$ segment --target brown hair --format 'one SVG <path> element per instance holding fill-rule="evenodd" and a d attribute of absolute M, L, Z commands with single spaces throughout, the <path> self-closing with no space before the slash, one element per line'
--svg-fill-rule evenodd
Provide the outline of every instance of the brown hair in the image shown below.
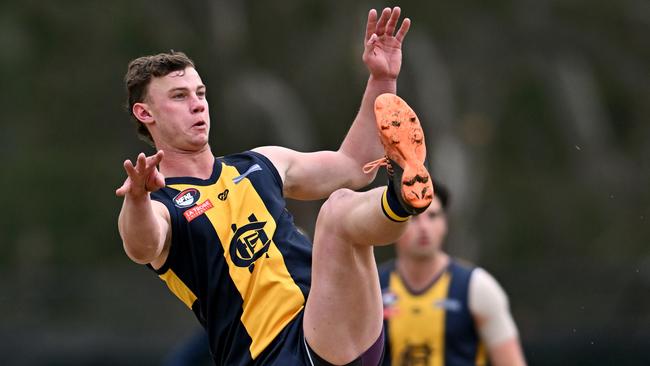
<path fill-rule="evenodd" d="M 143 102 L 147 96 L 148 87 L 153 77 L 160 77 L 165 76 L 172 72 L 183 70 L 188 67 L 194 67 L 194 62 L 182 52 L 176 52 L 172 50 L 170 53 L 162 53 L 155 55 L 144 56 L 134 59 L 129 63 L 127 72 L 124 78 L 127 90 L 127 102 L 126 107 L 133 120 L 135 121 L 139 138 L 153 146 L 154 144 L 152 137 L 146 126 L 133 115 L 132 108 L 135 103 Z"/>

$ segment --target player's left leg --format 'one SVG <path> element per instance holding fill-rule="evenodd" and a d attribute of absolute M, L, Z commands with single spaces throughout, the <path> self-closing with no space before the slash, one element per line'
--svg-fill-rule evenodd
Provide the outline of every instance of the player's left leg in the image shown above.
<path fill-rule="evenodd" d="M 304 328 L 306 341 L 318 356 L 333 364 L 346 364 L 358 358 L 375 343 L 382 333 L 383 311 L 377 269 L 375 262 L 372 245 L 386 244 L 395 241 L 403 231 L 405 224 L 389 220 L 381 210 L 380 203 L 384 188 L 378 188 L 367 192 L 359 193 L 348 190 L 340 190 L 335 192 L 322 207 L 317 221 L 314 240 L 312 267 L 312 284 L 305 311 Z"/>
<path fill-rule="evenodd" d="M 383 311 L 377 270 L 372 247 L 394 242 L 402 233 L 409 214 L 420 212 L 426 208 L 432 199 L 432 188 L 429 176 L 423 164 L 426 150 L 419 122 L 410 108 L 395 95 L 379 99 L 375 104 L 378 123 L 394 181 L 388 186 L 360 193 L 344 189 L 334 192 L 322 207 L 317 220 L 314 241 L 312 265 L 312 285 L 306 306 L 303 326 L 306 340 L 310 348 L 321 358 L 333 364 L 346 364 L 361 357 L 376 363 L 384 348 L 376 346 L 382 334 Z M 386 118 L 390 120 L 388 124 L 384 123 Z"/>

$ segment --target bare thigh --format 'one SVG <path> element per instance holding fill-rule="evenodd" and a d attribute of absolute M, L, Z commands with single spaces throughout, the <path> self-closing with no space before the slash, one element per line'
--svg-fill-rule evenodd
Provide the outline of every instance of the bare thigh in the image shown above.
<path fill-rule="evenodd" d="M 402 225 L 391 223 L 384 217 L 379 204 L 382 190 L 359 193 L 347 190 L 339 190 L 332 195 L 321 209 L 316 225 L 312 263 L 312 283 L 306 306 L 303 326 L 307 342 L 319 356 L 334 364 L 344 364 L 355 360 L 373 344 L 381 334 L 383 317 L 381 293 L 372 244 L 379 236 L 392 242 L 401 232 Z"/>

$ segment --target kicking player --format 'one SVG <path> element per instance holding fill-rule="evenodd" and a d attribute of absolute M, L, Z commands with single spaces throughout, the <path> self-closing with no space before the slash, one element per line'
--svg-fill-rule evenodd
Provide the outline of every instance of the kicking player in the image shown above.
<path fill-rule="evenodd" d="M 405 18 L 398 29 L 400 9 L 396 7 L 368 13 L 363 61 L 371 72 L 359 111 L 339 150 L 303 153 L 272 145 L 215 159 L 208 141 L 211 124 L 205 86 L 191 59 L 179 52 L 141 57 L 130 62 L 126 77 L 128 105 L 142 136 L 153 144 L 158 152 L 152 156 L 138 155 L 135 164 L 127 159 L 123 165 L 129 177 L 115 193 L 125 199 L 117 222 L 126 254 L 135 262 L 148 265 L 164 281 L 172 292 L 191 309 L 207 332 L 213 360 L 219 365 L 378 365 L 383 354 L 383 304 L 371 245 L 393 243 L 401 234 L 410 215 L 424 211 L 432 199 L 432 185 L 423 163 L 426 152 L 422 130 L 414 112 L 394 94 L 401 65 L 401 45 L 411 23 Z M 285 198 L 307 200 L 327 198 L 317 217 L 313 246 L 294 226 L 292 217 L 285 207 Z M 352 191 L 370 184 L 375 175 L 373 167 L 386 165 L 392 178 L 388 186 L 361 193 Z"/>
<path fill-rule="evenodd" d="M 387 348 L 384 364 L 397 366 L 418 365 L 426 366 L 447 365 L 453 366 L 486 365 L 486 355 L 492 366 L 520 366 L 525 364 L 516 326 L 510 313 L 506 294 L 493 277 L 483 269 L 477 268 L 450 257 L 442 248 L 447 232 L 447 217 L 448 191 L 436 181 L 434 198 L 428 209 L 410 221 L 404 234 L 396 243 L 397 259 L 380 266 L 380 278 L 385 309 Z"/>

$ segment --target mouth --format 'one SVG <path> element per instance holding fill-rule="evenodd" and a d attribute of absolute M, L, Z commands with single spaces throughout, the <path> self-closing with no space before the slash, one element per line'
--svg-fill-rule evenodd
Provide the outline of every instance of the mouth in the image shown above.
<path fill-rule="evenodd" d="M 204 121 L 199 121 L 197 122 L 192 125 L 193 129 L 195 127 L 202 128 L 207 126 L 207 123 Z"/>
<path fill-rule="evenodd" d="M 430 241 L 428 238 L 424 237 L 422 237 L 417 241 L 417 245 L 420 246 L 425 246 L 429 245 Z"/>

